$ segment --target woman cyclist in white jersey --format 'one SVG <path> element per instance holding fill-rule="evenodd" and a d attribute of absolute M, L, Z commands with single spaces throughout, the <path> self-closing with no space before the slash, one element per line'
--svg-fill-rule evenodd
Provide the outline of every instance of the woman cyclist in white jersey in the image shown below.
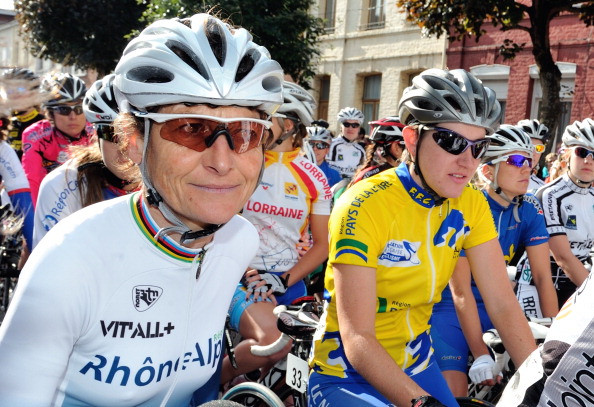
<path fill-rule="evenodd" d="M 40 186 L 35 215 L 35 224 L 33 239 L 34 247 L 56 223 L 67 216 L 88 205 L 127 194 L 137 190 L 141 179 L 137 166 L 124 164 L 131 162 L 124 157 L 118 149 L 117 140 L 112 123 L 119 113 L 113 87 L 115 75 L 111 74 L 95 82 L 88 90 L 83 101 L 83 110 L 88 121 L 94 125 L 97 138 L 96 142 L 87 146 L 71 147 L 70 152 L 72 158 L 45 177 Z"/>
<path fill-rule="evenodd" d="M 592 261 L 590 255 L 594 242 L 594 189 L 591 185 L 594 181 L 594 120 L 587 118 L 581 122 L 577 121 L 566 127 L 562 137 L 563 158 L 568 162 L 568 168 L 565 174 L 538 190 L 537 195 L 542 205 L 546 224 L 550 237 L 549 243 L 551 251 L 550 264 L 553 282 L 557 292 L 559 308 L 561 307 L 586 278 L 590 272 Z M 535 290 L 529 262 L 518 263 L 517 284 L 517 296 L 521 304 L 526 308 L 526 299 L 535 297 Z"/>
<path fill-rule="evenodd" d="M 74 405 L 145 406 L 186 406 L 218 397 L 219 377 L 216 373 L 222 354 L 224 326 L 228 307 L 236 286 L 257 249 L 258 236 L 252 224 L 237 215 L 258 184 L 264 161 L 263 147 L 270 116 L 282 102 L 282 69 L 245 29 L 234 28 L 209 14 L 198 14 L 189 18 L 162 20 L 153 23 L 128 44 L 116 68 L 114 86 L 120 110 L 115 124 L 120 144 L 131 160 L 139 165 L 143 181 L 142 191 L 85 207 L 58 223 L 37 246 L 21 275 L 17 292 L 0 330 L 0 406 Z"/>
<path fill-rule="evenodd" d="M 554 317 L 558 311 L 556 294 L 550 278 L 548 237 L 540 205 L 533 195 L 526 195 L 532 170 L 532 155 L 535 150 L 529 137 L 519 126 L 503 125 L 489 138 L 491 142 L 478 170 L 481 186 L 492 213 L 498 233 L 498 237 L 507 265 L 516 252 L 525 248 L 531 261 L 540 299 L 538 307 L 543 312 L 538 316 Z M 493 385 L 494 362 L 482 338 L 484 332 L 493 327 L 481 295 L 471 274 L 468 261 L 462 252 L 449 285 L 442 293 L 442 300 L 435 306 L 431 320 L 433 345 L 437 362 L 453 393 L 458 397 L 467 397 L 468 373 L 473 382 Z M 467 364 L 469 350 L 475 358 L 469 372 Z"/>
<path fill-rule="evenodd" d="M 416 76 L 401 98 L 399 116 L 405 127 L 402 132 L 412 161 L 363 180 L 348 189 L 335 205 L 330 220 L 330 253 L 325 281 L 330 297 L 315 343 L 308 391 L 310 406 L 373 406 L 458 406 L 433 358 L 429 322 L 433 304 L 437 302 L 451 275 L 461 250 L 465 249 L 473 274 L 495 326 L 499 329 L 515 362 L 520 363 L 535 347 L 527 324 L 507 279 L 504 260 L 488 205 L 480 191 L 468 185 L 489 143 L 485 137 L 497 128 L 501 110 L 494 92 L 464 70 L 429 69 Z"/>
<path fill-rule="evenodd" d="M 294 300 L 308 294 L 303 279 L 314 270 L 328 257 L 328 219 L 330 212 L 330 189 L 322 170 L 301 154 L 301 145 L 307 134 L 305 127 L 311 123 L 315 104 L 310 94 L 298 85 L 284 81 L 283 92 L 285 101 L 273 119 L 273 140 L 266 152 L 266 167 L 259 186 L 244 207 L 243 216 L 256 226 L 260 237 L 260 243 L 257 254 L 253 259 L 243 281 L 237 288 L 229 311 L 231 326 L 240 332 L 244 340 L 235 349 L 237 369 L 233 368 L 227 357 L 223 363 L 222 380 L 223 384 L 241 374 L 272 365 L 286 355 L 290 348 L 290 344 L 282 351 L 268 357 L 256 356 L 251 353 L 251 345 L 269 345 L 280 336 L 273 310 L 276 304 L 288 305 Z M 298 253 L 297 247 L 302 234 L 309 229 L 312 236 L 312 245 L 302 257 Z M 274 295 L 274 301 L 261 301 L 260 296 Z"/>

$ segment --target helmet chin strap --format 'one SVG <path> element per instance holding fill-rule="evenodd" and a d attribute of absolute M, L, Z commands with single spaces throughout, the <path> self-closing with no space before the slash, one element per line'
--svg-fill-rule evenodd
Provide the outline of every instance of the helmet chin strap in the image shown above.
<path fill-rule="evenodd" d="M 420 163 L 419 155 L 420 149 L 421 139 L 421 135 L 419 134 L 416 151 L 416 155 L 415 159 L 413 163 L 414 172 L 418 175 L 421 181 L 422 186 L 431 196 L 434 201 L 434 206 L 440 206 L 444 203 L 447 198 L 442 197 L 427 184 L 423 175 L 420 166 L 416 163 Z"/>
<path fill-rule="evenodd" d="M 179 242 L 181 244 L 212 235 L 215 232 L 221 228 L 224 224 L 212 224 L 201 230 L 192 230 L 186 225 L 175 215 L 173 211 L 165 202 L 152 184 L 146 165 L 150 130 L 150 119 L 145 118 L 144 141 L 142 156 L 142 160 L 140 166 L 141 175 L 147 191 L 147 202 L 151 205 L 157 207 L 162 214 L 173 226 L 164 227 L 160 229 L 154 237 L 156 239 L 163 235 L 167 235 L 173 233 L 180 233 L 181 235 Z"/>

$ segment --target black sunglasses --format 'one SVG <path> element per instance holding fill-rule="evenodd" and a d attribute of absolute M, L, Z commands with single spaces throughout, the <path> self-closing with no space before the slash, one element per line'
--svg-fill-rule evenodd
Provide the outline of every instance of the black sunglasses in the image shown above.
<path fill-rule="evenodd" d="M 594 151 L 592 150 L 587 149 L 583 147 L 576 147 L 574 150 L 576 156 L 581 157 L 579 158 L 585 159 L 589 156 L 591 156 L 592 159 L 594 159 Z"/>
<path fill-rule="evenodd" d="M 321 142 L 310 142 L 309 144 L 313 147 L 317 149 L 324 149 L 329 148 L 329 145 L 325 143 Z"/>
<path fill-rule="evenodd" d="M 78 105 L 72 106 L 62 105 L 64 106 L 60 106 L 52 107 L 51 110 L 61 115 L 68 116 L 73 110 L 76 115 L 80 115 L 83 113 L 83 109 L 82 105 Z"/>
<path fill-rule="evenodd" d="M 346 128 L 350 127 L 355 128 L 361 127 L 359 123 L 353 123 L 343 122 L 342 125 Z"/>
<path fill-rule="evenodd" d="M 490 144 L 490 140 L 485 138 L 473 141 L 466 138 L 460 134 L 450 129 L 420 125 L 419 127 L 419 131 L 434 131 L 432 136 L 434 140 L 442 149 L 451 154 L 456 155 L 460 155 L 470 147 L 472 155 L 475 159 L 481 159 L 487 151 Z"/>
<path fill-rule="evenodd" d="M 108 124 L 96 124 L 94 125 L 96 132 L 96 133 L 99 139 L 102 139 L 111 142 L 117 143 L 118 139 L 113 126 Z"/>

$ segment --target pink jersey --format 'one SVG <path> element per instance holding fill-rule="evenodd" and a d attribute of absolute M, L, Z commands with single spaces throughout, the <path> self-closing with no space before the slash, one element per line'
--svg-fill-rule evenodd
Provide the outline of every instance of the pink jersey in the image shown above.
<path fill-rule="evenodd" d="M 22 146 L 23 150 L 22 165 L 30 185 L 33 204 L 35 205 L 41 181 L 51 171 L 63 163 L 68 159 L 68 155 L 67 148 L 72 145 L 88 145 L 94 133 L 92 125 L 88 122 L 79 139 L 74 139 L 67 136 L 58 130 L 54 128 L 49 120 L 41 120 L 30 126 L 23 132 L 22 139 Z"/>

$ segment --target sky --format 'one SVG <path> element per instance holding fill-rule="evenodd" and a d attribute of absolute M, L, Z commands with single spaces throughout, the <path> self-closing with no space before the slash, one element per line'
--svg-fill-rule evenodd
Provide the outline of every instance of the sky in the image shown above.
<path fill-rule="evenodd" d="M 13 4 L 13 0 L 0 0 L 0 9 L 4 9 L 13 10 L 14 8 Z"/>

